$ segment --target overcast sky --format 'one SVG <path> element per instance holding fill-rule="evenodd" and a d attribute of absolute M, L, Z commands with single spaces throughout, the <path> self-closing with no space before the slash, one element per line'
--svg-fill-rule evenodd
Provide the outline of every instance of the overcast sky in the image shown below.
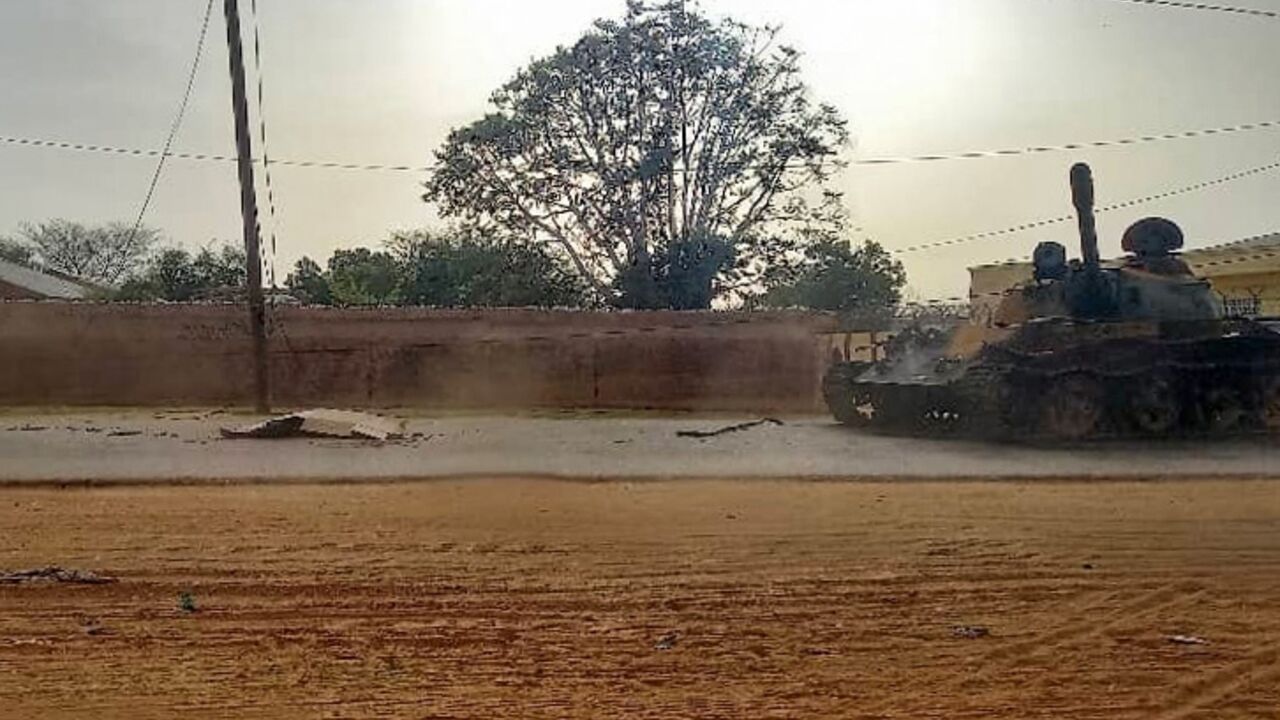
<path fill-rule="evenodd" d="M 1062 144 L 1280 120 L 1280 19 L 1094 0 L 705 0 L 708 13 L 782 25 L 784 40 L 804 53 L 805 75 L 816 99 L 834 104 L 852 121 L 851 159 Z M 490 92 L 528 61 L 576 39 L 593 18 L 622 15 L 623 0 L 260 0 L 269 149 L 276 158 L 425 165 L 450 128 L 480 116 Z M 159 148 L 179 103 L 206 0 L 4 0 L 0 6 L 0 135 L 146 148 Z M 861 232 L 892 249 L 991 230 L 1070 212 L 1066 173 L 1072 161 L 1093 163 L 1100 203 L 1128 200 L 1280 161 L 1280 128 L 1119 148 L 937 163 L 853 167 L 838 181 Z M 381 244 L 390 230 L 434 224 L 435 214 L 420 198 L 421 175 L 275 167 L 276 219 L 264 218 L 264 230 L 279 238 L 275 263 L 280 279 L 304 253 L 323 261 L 334 248 Z M 20 222 L 59 217 L 88 221 L 132 220 L 145 193 L 154 160 L 0 145 L 0 235 L 14 232 Z M 1269 172 L 1100 217 L 1104 253 L 1118 253 L 1119 235 L 1128 223 L 1149 213 L 1169 216 L 1185 227 L 1192 247 L 1280 230 L 1280 172 Z M 176 244 L 197 248 L 213 239 L 241 241 L 235 165 L 171 160 L 147 218 Z M 1038 240 L 1055 239 L 1077 246 L 1070 224 L 903 255 L 913 292 L 926 299 L 965 292 L 969 265 L 1027 255 Z M 176 151 L 234 153 L 221 2 L 215 0 L 214 21 L 187 118 L 175 145 Z M 1254 8 L 1280 11 L 1280 0 L 1238 0 Z"/>

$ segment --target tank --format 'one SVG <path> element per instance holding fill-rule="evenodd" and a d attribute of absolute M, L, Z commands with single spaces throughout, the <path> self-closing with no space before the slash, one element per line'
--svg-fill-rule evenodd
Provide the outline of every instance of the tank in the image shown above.
<path fill-rule="evenodd" d="M 985 436 L 1080 440 L 1103 437 L 1195 434 L 1280 433 L 1280 334 L 1275 323 L 1224 316 L 1222 302 L 1206 280 L 1196 277 L 1178 255 L 1184 241 L 1181 229 L 1166 218 L 1146 218 L 1129 227 L 1121 241 L 1126 255 L 1119 263 L 1101 263 L 1094 219 L 1092 172 L 1086 164 L 1076 164 L 1069 175 L 1078 220 L 1081 258 L 1069 260 L 1062 244 L 1042 242 L 1033 254 L 1034 279 L 1005 292 L 988 325 L 967 324 L 952 328 L 906 327 L 885 344 L 883 358 L 873 363 L 835 362 L 823 379 L 823 395 L 835 419 L 850 426 L 924 434 L 970 433 Z"/>

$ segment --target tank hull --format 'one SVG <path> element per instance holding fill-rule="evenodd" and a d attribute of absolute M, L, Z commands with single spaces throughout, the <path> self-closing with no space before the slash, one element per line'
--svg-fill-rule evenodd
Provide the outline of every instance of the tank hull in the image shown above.
<path fill-rule="evenodd" d="M 843 363 L 830 368 L 822 387 L 829 409 L 844 424 L 878 430 L 931 434 L 966 434 L 990 437 L 1076 439 L 1109 437 L 1280 432 L 1280 334 L 1264 323 L 1242 320 L 1146 321 L 1084 321 L 1061 318 L 1030 321 L 964 356 L 954 352 L 955 343 L 911 348 L 874 365 Z"/>

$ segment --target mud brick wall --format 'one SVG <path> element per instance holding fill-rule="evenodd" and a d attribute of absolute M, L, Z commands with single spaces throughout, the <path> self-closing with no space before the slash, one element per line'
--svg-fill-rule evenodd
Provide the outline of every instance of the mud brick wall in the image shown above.
<path fill-rule="evenodd" d="M 828 357 L 817 335 L 835 329 L 832 317 L 798 313 L 613 313 L 519 310 L 451 311 L 416 309 L 338 309 L 293 307 L 272 309 L 269 346 L 273 404 L 282 407 L 313 406 L 449 408 L 467 409 L 590 408 L 806 412 L 820 410 L 819 379 Z M 0 301 L 0 405 L 249 405 L 252 397 L 251 349 L 246 310 L 232 305 L 147 305 Z"/>

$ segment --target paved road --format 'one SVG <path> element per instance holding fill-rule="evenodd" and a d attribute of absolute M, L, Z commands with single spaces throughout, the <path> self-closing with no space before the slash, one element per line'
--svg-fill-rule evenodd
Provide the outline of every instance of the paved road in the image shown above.
<path fill-rule="evenodd" d="M 219 426 L 241 424 L 252 418 L 203 413 L 119 413 L 25 414 L 9 411 L 0 416 L 0 481 L 343 480 L 477 476 L 557 476 L 569 478 L 770 477 L 856 478 L 861 477 L 1059 477 L 1098 476 L 1151 477 L 1229 475 L 1280 475 L 1280 444 L 1258 440 L 1221 442 L 1109 443 L 1060 448 L 875 436 L 849 431 L 824 418 L 791 418 L 781 427 L 765 426 L 704 440 L 676 437 L 678 430 L 716 428 L 751 418 L 656 418 L 577 415 L 561 417 L 454 417 L 409 419 L 407 430 L 419 436 L 380 445 L 347 440 L 220 440 Z"/>

